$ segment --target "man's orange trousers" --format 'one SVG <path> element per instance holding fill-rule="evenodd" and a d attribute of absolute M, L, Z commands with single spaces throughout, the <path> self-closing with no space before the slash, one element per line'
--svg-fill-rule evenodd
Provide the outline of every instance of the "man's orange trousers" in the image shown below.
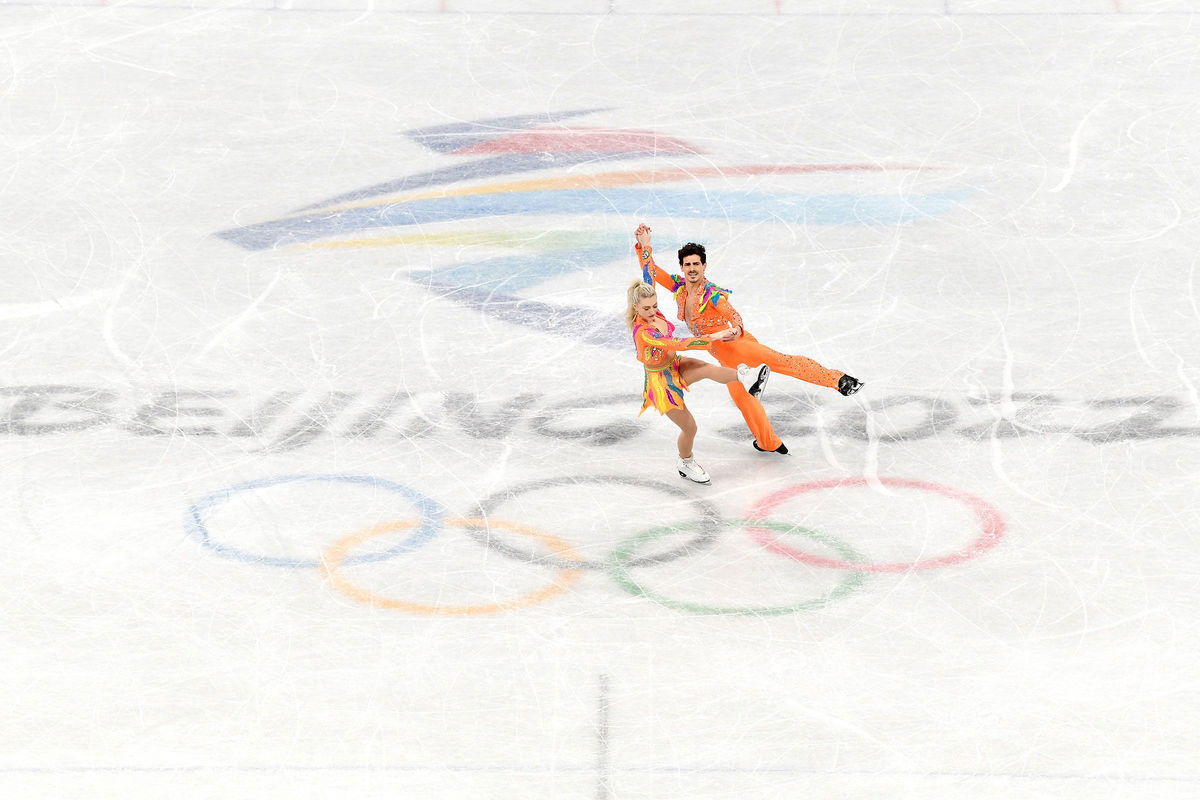
<path fill-rule="evenodd" d="M 750 333 L 743 331 L 742 336 L 731 342 L 714 342 L 710 351 L 723 366 L 734 368 L 743 363 L 753 367 L 768 365 L 774 373 L 786 375 L 824 387 L 835 388 L 844 373 L 828 369 L 811 359 L 801 356 L 782 354 L 763 345 Z M 774 431 L 760 401 L 750 395 L 741 383 L 734 381 L 726 385 L 730 395 L 760 447 L 769 451 L 779 447 L 782 441 Z"/>

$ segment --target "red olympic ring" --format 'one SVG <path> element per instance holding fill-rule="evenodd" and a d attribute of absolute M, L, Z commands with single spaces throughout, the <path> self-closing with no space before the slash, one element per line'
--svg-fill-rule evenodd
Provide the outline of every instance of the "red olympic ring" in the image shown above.
<path fill-rule="evenodd" d="M 928 482 L 908 479 L 880 477 L 877 482 L 887 486 L 915 489 L 935 493 L 964 504 L 973 512 L 979 523 L 981 533 L 967 548 L 947 555 L 913 562 L 873 563 L 853 562 L 813 555 L 783 543 L 768 529 L 747 527 L 754 539 L 768 550 L 812 566 L 834 569 L 884 573 L 894 573 L 948 566 L 969 560 L 994 547 L 1005 536 L 1006 524 L 1000 512 L 986 501 L 957 489 Z M 857 477 L 798 484 L 778 491 L 757 502 L 746 516 L 751 520 L 764 520 L 771 511 L 787 500 L 802 494 L 831 488 L 867 486 L 872 483 L 865 478 Z"/>

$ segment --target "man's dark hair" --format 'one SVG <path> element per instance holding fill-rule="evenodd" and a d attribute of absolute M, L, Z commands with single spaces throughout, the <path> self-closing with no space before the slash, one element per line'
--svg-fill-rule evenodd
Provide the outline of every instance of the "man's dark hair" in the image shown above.
<path fill-rule="evenodd" d="M 678 252 L 678 259 L 681 266 L 686 256 L 693 255 L 699 255 L 702 264 L 706 265 L 706 251 L 704 246 L 693 242 L 688 242 Z"/>

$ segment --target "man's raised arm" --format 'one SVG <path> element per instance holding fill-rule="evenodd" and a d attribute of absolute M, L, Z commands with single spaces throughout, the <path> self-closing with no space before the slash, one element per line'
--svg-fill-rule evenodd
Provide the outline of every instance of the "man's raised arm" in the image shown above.
<path fill-rule="evenodd" d="M 638 228 L 635 233 L 636 242 L 635 247 L 643 273 L 643 281 L 647 283 L 657 283 L 674 294 L 683 284 L 682 277 L 664 273 L 657 265 L 652 257 L 651 236 L 651 229 L 643 223 Z"/>

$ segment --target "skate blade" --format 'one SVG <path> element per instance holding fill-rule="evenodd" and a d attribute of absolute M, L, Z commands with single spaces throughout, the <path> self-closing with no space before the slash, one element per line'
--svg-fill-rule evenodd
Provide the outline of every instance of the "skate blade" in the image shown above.
<path fill-rule="evenodd" d="M 771 374 L 770 366 L 765 366 L 762 373 L 762 377 L 757 387 L 757 392 L 752 392 L 751 395 L 757 399 L 761 399 Z"/>

